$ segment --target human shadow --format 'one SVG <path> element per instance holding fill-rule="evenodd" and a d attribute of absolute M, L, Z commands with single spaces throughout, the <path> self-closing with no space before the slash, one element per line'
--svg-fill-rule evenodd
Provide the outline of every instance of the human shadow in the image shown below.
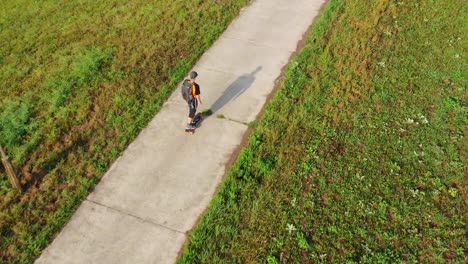
<path fill-rule="evenodd" d="M 229 85 L 223 93 L 221 97 L 220 97 L 214 102 L 210 108 L 211 112 L 215 113 L 218 111 L 228 103 L 234 100 L 247 90 L 252 84 L 255 80 L 255 75 L 262 70 L 262 66 L 258 66 L 255 70 L 248 74 L 244 74 L 236 79 L 236 80 Z"/>

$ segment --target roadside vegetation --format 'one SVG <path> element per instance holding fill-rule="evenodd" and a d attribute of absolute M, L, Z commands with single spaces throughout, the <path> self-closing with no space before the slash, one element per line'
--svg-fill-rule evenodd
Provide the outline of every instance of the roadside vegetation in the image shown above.
<path fill-rule="evenodd" d="M 139 0 L 59 1 L 3 0 L 0 5 L 0 142 L 10 157 L 18 173 L 24 193 L 20 194 L 11 187 L 4 170 L 0 166 L 0 262 L 29 263 L 46 247 L 53 237 L 64 225 L 79 204 L 98 181 L 112 161 L 116 159 L 129 143 L 150 120 L 197 59 L 223 31 L 229 23 L 249 1 L 245 0 L 145 1 Z"/>
<path fill-rule="evenodd" d="M 192 232 L 179 263 L 413 263 L 466 263 L 468 259 L 467 222 L 468 218 L 467 133 L 467 61 L 465 52 L 467 41 L 467 5 L 459 1 L 330 0 L 313 26 L 304 47 L 287 68 L 280 88 L 267 106 L 263 117 L 253 125 L 253 132 L 198 225 Z"/>

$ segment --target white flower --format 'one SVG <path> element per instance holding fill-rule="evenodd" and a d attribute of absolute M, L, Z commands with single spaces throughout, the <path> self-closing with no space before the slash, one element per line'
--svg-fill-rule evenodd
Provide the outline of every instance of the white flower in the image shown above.
<path fill-rule="evenodd" d="M 294 226 L 293 224 L 287 224 L 287 228 L 285 229 L 287 229 L 289 234 L 291 234 L 292 231 L 296 231 L 297 230 Z"/>
<path fill-rule="evenodd" d="M 419 118 L 421 122 L 421 123 L 426 124 L 428 123 L 428 121 L 426 117 L 424 115 L 420 114 L 419 113 Z"/>
<path fill-rule="evenodd" d="M 407 124 L 411 124 L 414 123 L 414 120 L 410 118 L 407 118 L 406 121 Z"/>
<path fill-rule="evenodd" d="M 377 64 L 382 67 L 386 67 L 385 62 L 383 61 L 379 62 Z"/>
<path fill-rule="evenodd" d="M 460 55 L 459 54 L 455 54 L 454 56 L 456 59 L 460 58 Z"/>
<path fill-rule="evenodd" d="M 415 189 L 410 189 L 410 191 L 414 199 L 416 196 L 418 196 L 419 192 L 419 190 Z"/>
<path fill-rule="evenodd" d="M 356 175 L 356 176 L 358 179 L 362 181 L 363 180 L 365 176 L 360 176 L 358 172 Z"/>

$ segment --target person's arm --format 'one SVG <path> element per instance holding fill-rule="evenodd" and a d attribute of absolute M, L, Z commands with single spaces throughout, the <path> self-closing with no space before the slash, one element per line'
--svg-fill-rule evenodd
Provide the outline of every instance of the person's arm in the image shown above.
<path fill-rule="evenodd" d="M 202 101 L 200 95 L 200 87 L 199 85 L 195 83 L 195 97 L 199 104 L 202 104 Z"/>

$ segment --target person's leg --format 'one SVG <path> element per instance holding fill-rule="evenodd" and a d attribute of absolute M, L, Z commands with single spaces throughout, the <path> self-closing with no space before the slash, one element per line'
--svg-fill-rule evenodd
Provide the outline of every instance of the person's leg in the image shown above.
<path fill-rule="evenodd" d="M 193 114 L 191 122 L 192 126 L 194 121 L 194 116 L 196 116 L 196 114 L 198 106 L 198 102 L 199 101 L 195 100 L 193 102 Z"/>
<path fill-rule="evenodd" d="M 196 112 L 196 107 L 194 103 L 192 102 L 188 104 L 189 106 L 189 115 L 187 121 L 187 127 L 190 127 Z"/>

